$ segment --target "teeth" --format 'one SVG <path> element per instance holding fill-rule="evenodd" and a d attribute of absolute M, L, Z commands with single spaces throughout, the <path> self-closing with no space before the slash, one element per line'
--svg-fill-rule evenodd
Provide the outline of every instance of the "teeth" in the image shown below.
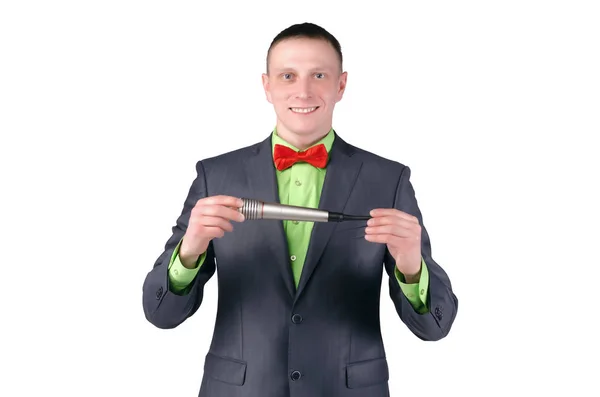
<path fill-rule="evenodd" d="M 292 111 L 298 113 L 308 113 L 313 111 L 316 110 L 317 107 L 313 107 L 309 108 L 291 108 Z"/>

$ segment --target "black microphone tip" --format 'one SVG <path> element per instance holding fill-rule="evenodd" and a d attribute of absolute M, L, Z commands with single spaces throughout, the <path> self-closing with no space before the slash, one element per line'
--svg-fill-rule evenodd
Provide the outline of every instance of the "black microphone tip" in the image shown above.
<path fill-rule="evenodd" d="M 352 220 L 368 220 L 372 218 L 370 216 L 352 215 L 350 215 L 333 212 L 329 212 L 328 215 L 328 221 L 331 222 L 354 221 Z"/>

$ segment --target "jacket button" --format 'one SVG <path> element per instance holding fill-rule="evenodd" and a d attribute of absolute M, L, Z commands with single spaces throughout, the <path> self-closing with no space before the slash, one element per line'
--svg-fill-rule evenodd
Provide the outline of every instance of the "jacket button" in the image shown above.
<path fill-rule="evenodd" d="M 292 317 L 292 322 L 296 324 L 298 324 L 302 322 L 303 320 L 302 316 L 299 314 L 294 314 Z"/>
<path fill-rule="evenodd" d="M 291 374 L 291 379 L 294 381 L 296 381 L 300 379 L 301 375 L 302 374 L 298 371 L 293 371 Z"/>
<path fill-rule="evenodd" d="M 442 309 L 441 311 L 440 307 L 436 307 L 434 313 L 436 317 L 438 320 L 442 320 L 443 316 Z"/>
<path fill-rule="evenodd" d="M 160 299 L 161 298 L 163 294 L 163 290 L 162 286 L 160 287 L 159 288 L 156 293 L 156 299 Z"/>

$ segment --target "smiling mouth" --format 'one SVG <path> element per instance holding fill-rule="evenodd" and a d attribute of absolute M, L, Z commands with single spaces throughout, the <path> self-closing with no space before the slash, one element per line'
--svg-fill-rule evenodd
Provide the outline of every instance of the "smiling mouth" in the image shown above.
<path fill-rule="evenodd" d="M 320 107 L 318 106 L 314 106 L 316 107 L 302 107 L 304 108 L 298 107 L 293 107 L 289 108 L 292 112 L 296 113 L 305 114 L 311 113 L 315 111 Z"/>

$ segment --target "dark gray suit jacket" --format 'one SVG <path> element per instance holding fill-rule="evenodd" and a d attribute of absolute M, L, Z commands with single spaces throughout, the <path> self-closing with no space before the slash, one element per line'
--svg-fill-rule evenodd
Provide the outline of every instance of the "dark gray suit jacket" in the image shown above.
<path fill-rule="evenodd" d="M 424 340 L 438 340 L 448 335 L 456 315 L 458 303 L 447 274 L 431 257 L 430 241 L 409 179 L 411 170 L 400 163 L 388 160 L 348 144 L 337 135 L 331 150 L 319 208 L 349 214 L 368 214 L 371 209 L 380 207 L 395 208 L 418 217 L 422 227 L 422 255 L 429 271 L 428 313 L 417 314 L 401 290 L 394 276 L 394 260 L 390 257 L 385 245 L 368 242 L 363 238 L 366 221 L 353 221 L 338 223 L 315 223 L 306 260 L 297 291 L 294 285 L 282 221 L 254 220 L 235 224 L 235 231 L 211 242 L 206 259 L 193 283 L 190 294 L 180 296 L 169 291 L 167 268 L 172 252 L 185 233 L 191 209 L 200 198 L 221 194 L 279 203 L 277 183 L 272 159 L 271 136 L 257 144 L 197 162 L 197 174 L 164 250 L 143 283 L 143 310 L 148 321 L 160 328 L 174 328 L 196 312 L 202 302 L 204 285 L 217 270 L 218 288 L 218 308 L 215 328 L 209 351 L 205 357 L 204 372 L 199 395 L 203 397 L 378 397 L 389 396 L 386 354 L 380 330 L 379 307 L 382 276 L 385 268 L 389 282 L 389 294 L 400 318 L 417 337 Z"/>

